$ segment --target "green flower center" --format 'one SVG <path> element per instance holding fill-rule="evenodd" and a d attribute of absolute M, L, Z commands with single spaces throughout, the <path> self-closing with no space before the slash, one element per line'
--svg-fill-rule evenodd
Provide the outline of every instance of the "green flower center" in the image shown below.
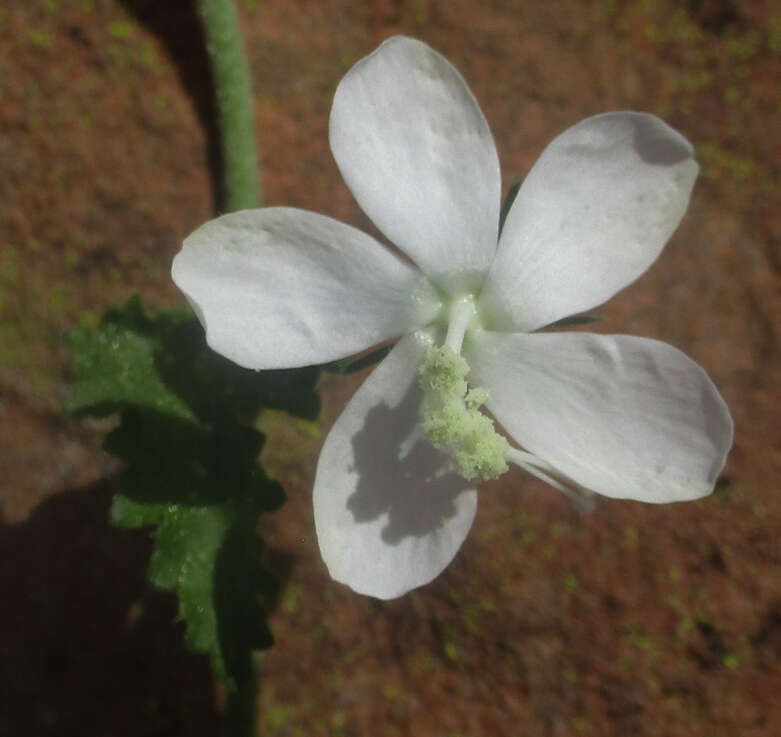
<path fill-rule="evenodd" d="M 430 347 L 418 371 L 418 381 L 424 395 L 422 407 L 422 426 L 429 440 L 435 447 L 448 453 L 454 461 L 461 476 L 467 480 L 485 481 L 497 477 L 508 470 L 506 459 L 510 447 L 506 439 L 495 431 L 493 421 L 478 410 L 490 397 L 488 390 L 481 387 L 469 389 L 466 378 L 470 370 L 468 362 L 459 354 L 464 333 L 475 314 L 472 298 L 465 298 L 452 305 L 447 337 L 444 345 Z"/>

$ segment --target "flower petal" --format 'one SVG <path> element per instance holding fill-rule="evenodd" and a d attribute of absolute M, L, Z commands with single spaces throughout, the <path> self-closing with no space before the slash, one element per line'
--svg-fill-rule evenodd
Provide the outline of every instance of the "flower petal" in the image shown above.
<path fill-rule="evenodd" d="M 498 158 L 490 130 L 472 94 L 460 74 L 445 58 L 422 42 L 396 36 L 384 42 L 375 52 L 355 64 L 337 87 L 330 118 L 330 145 L 345 181 L 363 210 L 392 242 L 409 255 L 432 280 L 449 293 L 477 290 L 490 266 L 496 249 L 500 192 L 500 179 Z"/>
<path fill-rule="evenodd" d="M 659 503 L 692 499 L 711 493 L 732 442 L 733 425 L 726 405 L 703 369 L 677 349 L 659 341 L 622 335 L 607 336 L 584 333 L 518 334 L 480 333 L 465 343 L 465 354 L 473 370 L 469 380 L 488 388 L 492 396 L 486 406 L 519 444 L 580 485 L 606 496 Z"/>
<path fill-rule="evenodd" d="M 477 501 L 476 490 L 453 470 L 450 460 L 432 447 L 422 434 L 418 423 L 421 398 L 416 371 L 427 346 L 419 334 L 403 338 L 360 388 L 329 433 L 319 459 L 314 490 L 314 515 L 320 551 L 332 577 L 360 593 L 384 599 L 394 598 L 435 578 L 452 560 L 473 523 Z"/>
<path fill-rule="evenodd" d="M 258 369 L 287 368 L 326 362 L 349 355 L 427 324 L 440 309 L 437 293 L 420 271 L 407 264 L 367 234 L 327 217 L 291 208 L 266 208 L 232 213 L 206 223 L 189 236 L 174 261 L 172 275 L 175 283 L 186 295 L 204 325 L 209 346 L 243 367 Z"/>
<path fill-rule="evenodd" d="M 684 215 L 698 170 L 690 143 L 661 120 L 647 113 L 615 112 L 588 118 L 556 138 L 545 150 L 524 181 L 506 219 L 495 260 L 480 300 L 481 313 L 488 315 L 491 329 L 528 332 L 602 303 L 637 278 L 652 264 Z"/>

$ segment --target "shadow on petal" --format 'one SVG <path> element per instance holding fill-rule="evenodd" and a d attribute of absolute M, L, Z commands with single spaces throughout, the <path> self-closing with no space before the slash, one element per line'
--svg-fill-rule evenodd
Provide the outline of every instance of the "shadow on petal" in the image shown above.
<path fill-rule="evenodd" d="M 364 424 L 352 439 L 355 464 L 350 470 L 359 476 L 356 491 L 347 499 L 347 507 L 357 523 L 371 522 L 386 514 L 388 523 L 382 528 L 382 540 L 394 546 L 407 537 L 425 537 L 444 527 L 448 520 L 459 516 L 456 500 L 462 493 L 471 489 L 471 485 L 456 473 L 448 457 L 431 446 L 423 434 L 418 420 L 422 394 L 413 381 L 399 405 L 392 407 L 381 401 L 366 413 Z"/>
<path fill-rule="evenodd" d="M 647 115 L 636 115 L 632 117 L 633 129 L 633 145 L 638 154 L 643 161 L 652 165 L 671 166 L 692 158 L 692 148 L 686 139 L 657 118 Z"/>

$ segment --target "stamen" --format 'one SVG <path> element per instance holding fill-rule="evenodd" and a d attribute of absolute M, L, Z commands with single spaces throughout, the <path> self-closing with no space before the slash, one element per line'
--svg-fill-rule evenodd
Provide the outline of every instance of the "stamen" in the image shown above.
<path fill-rule="evenodd" d="M 497 477 L 507 470 L 506 456 L 509 446 L 506 439 L 494 430 L 493 421 L 479 411 L 479 406 L 489 399 L 489 392 L 481 387 L 469 391 L 465 378 L 469 371 L 469 367 L 465 359 L 456 353 L 449 344 L 429 348 L 419 371 L 419 384 L 424 393 L 422 408 L 422 426 L 430 442 L 437 448 L 448 452 L 455 462 L 461 476 L 468 480 L 487 480 Z"/>

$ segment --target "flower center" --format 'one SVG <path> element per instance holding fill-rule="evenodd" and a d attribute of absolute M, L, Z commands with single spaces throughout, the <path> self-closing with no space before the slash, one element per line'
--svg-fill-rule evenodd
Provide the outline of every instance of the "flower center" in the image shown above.
<path fill-rule="evenodd" d="M 472 295 L 457 300 L 451 304 L 446 340 L 443 345 L 430 347 L 418 371 L 418 382 L 424 394 L 422 406 L 422 427 L 432 445 L 448 453 L 454 461 L 461 476 L 468 480 L 482 481 L 497 477 L 507 470 L 506 457 L 510 448 L 507 440 L 495 431 L 493 420 L 480 412 L 479 407 L 491 398 L 488 390 L 481 387 L 469 389 L 466 378 L 470 370 L 468 363 L 460 354 L 465 332 L 477 315 Z"/>

